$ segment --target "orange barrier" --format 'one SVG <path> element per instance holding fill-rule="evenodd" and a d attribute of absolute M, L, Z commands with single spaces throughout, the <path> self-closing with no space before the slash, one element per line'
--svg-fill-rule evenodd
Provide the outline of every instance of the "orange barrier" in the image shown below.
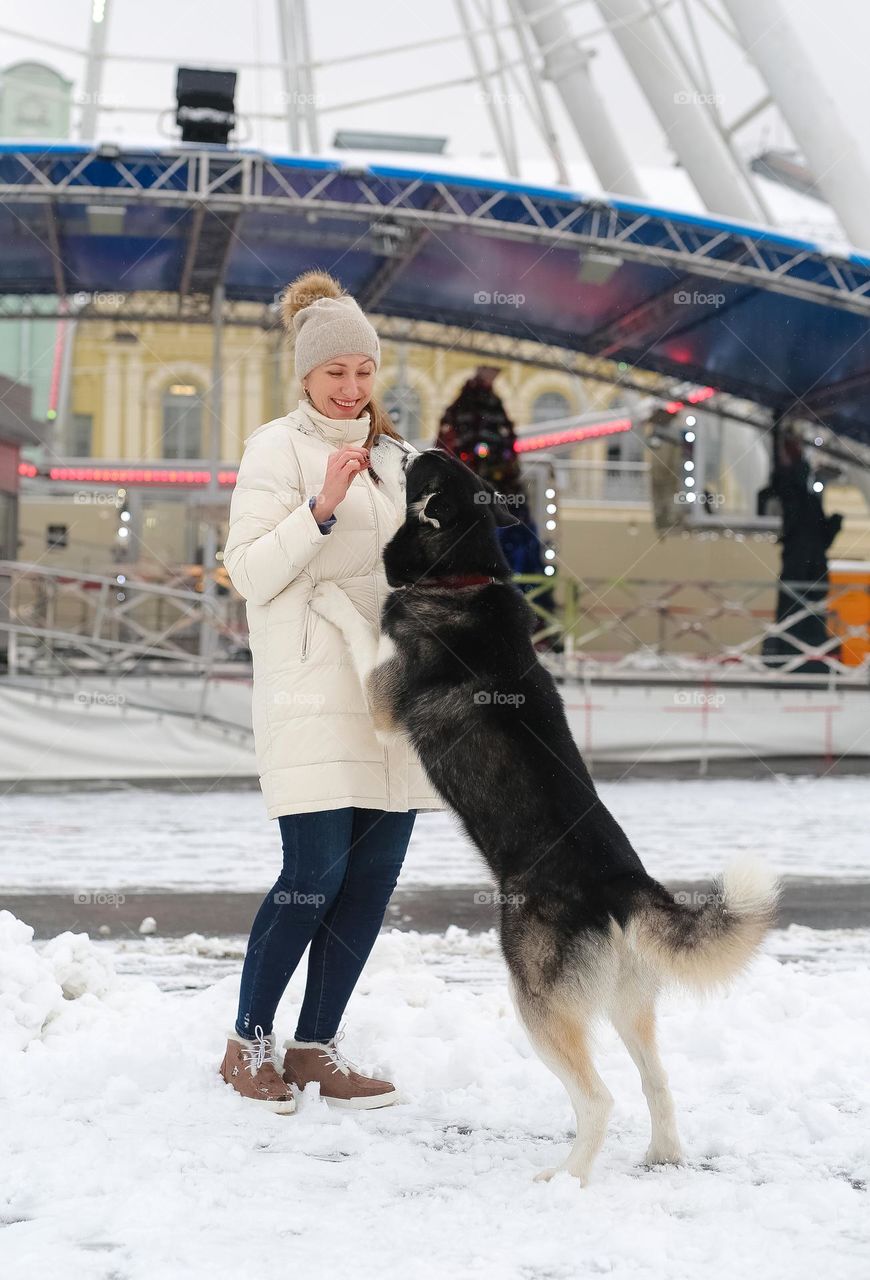
<path fill-rule="evenodd" d="M 829 627 L 832 633 L 841 637 L 840 661 L 846 666 L 859 666 L 870 656 L 870 562 L 832 561 L 829 566 L 830 583 L 833 588 L 829 602 Z"/>

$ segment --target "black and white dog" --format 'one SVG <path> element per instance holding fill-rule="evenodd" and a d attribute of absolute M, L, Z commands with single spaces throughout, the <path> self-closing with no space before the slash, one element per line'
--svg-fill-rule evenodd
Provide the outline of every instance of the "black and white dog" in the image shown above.
<path fill-rule="evenodd" d="M 671 1096 L 656 1044 L 656 996 L 665 983 L 703 990 L 723 983 L 746 966 L 775 918 L 776 880 L 753 860 L 731 865 L 698 905 L 684 905 L 647 873 L 631 842 L 601 800 L 571 734 L 556 684 L 530 643 L 534 614 L 511 578 L 496 535 L 496 525 L 515 521 L 497 495 L 455 457 L 437 448 L 420 453 L 389 437 L 379 436 L 370 453 L 372 480 L 399 495 L 406 489 L 406 519 L 383 551 L 384 568 L 392 590 L 384 605 L 378 637 L 335 582 L 317 586 L 312 607 L 342 630 L 353 654 L 379 735 L 407 734 L 434 786 L 457 816 L 488 864 L 499 889 L 501 941 L 515 1007 L 538 1054 L 565 1084 L 576 1114 L 577 1136 L 565 1163 L 538 1178 L 566 1169 L 585 1183 L 605 1134 L 612 1098 L 592 1063 L 590 1027 L 599 1016 L 609 1017 L 639 1070 L 652 1121 L 647 1163 L 680 1162 L 681 1151 Z"/>

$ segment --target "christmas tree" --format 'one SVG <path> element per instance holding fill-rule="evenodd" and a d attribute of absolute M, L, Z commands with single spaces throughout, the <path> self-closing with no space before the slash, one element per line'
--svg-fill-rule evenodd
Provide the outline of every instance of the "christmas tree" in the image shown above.
<path fill-rule="evenodd" d="M 501 494 L 525 496 L 516 453 L 514 428 L 493 385 L 499 369 L 491 366 L 480 366 L 472 377 L 465 382 L 458 396 L 443 413 L 436 444 L 455 455 L 472 470 L 494 486 Z"/>
<path fill-rule="evenodd" d="M 500 370 L 493 366 L 479 366 L 472 377 L 465 382 L 457 398 L 447 408 L 442 416 L 436 445 L 450 452 L 500 493 L 512 499 L 511 510 L 521 522 L 517 525 L 498 529 L 499 542 L 514 574 L 543 574 L 544 568 L 538 531 L 532 518 L 515 448 L 515 429 L 493 384 Z M 537 593 L 535 599 L 541 607 L 552 612 L 556 609 L 552 589 Z M 561 648 L 559 640 L 542 642 L 541 647 Z M 525 593 L 534 590 L 534 583 L 518 584 Z"/>

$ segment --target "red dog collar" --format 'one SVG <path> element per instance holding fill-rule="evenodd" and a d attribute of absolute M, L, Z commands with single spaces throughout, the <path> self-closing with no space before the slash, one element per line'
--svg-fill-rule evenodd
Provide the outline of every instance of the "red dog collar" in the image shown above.
<path fill-rule="evenodd" d="M 432 589 L 436 588 L 449 589 L 487 584 L 499 581 L 496 577 L 490 575 L 474 574 L 464 574 L 462 575 L 449 575 L 437 578 L 421 579 L 411 584 L 404 584 L 406 589 L 411 588 L 421 588 Z"/>

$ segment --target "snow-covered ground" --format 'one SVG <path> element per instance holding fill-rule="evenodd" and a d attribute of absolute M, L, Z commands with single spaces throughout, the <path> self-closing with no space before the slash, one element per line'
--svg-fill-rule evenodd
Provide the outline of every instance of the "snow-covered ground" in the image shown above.
<path fill-rule="evenodd" d="M 257 891 L 273 883 L 280 865 L 280 835 L 277 822 L 268 820 L 259 791 L 214 790 L 195 793 L 132 789 L 7 795 L 0 800 L 0 889 L 116 891 L 127 888 L 187 888 Z M 838 776 L 817 779 L 772 777 L 761 780 L 636 780 L 601 784 L 601 794 L 631 837 L 651 873 L 661 878 L 704 878 L 720 870 L 730 856 L 747 850 L 761 854 L 780 874 L 870 878 L 870 779 Z M 404 886 L 475 884 L 488 879 L 486 869 L 449 813 L 419 814 L 400 882 Z"/>
<path fill-rule="evenodd" d="M 106 945 L 67 935 L 34 947 L 29 929 L 4 911 L 0 916 L 0 1098 L 0 1274 L 92 1280 L 309 1274 L 377 1280 L 499 1276 L 499 1280 L 559 1280 L 591 1275 L 678 1280 L 761 1277 L 765 1280 L 864 1280 L 870 1259 L 869 937 L 865 934 L 819 935 L 795 928 L 778 935 L 728 994 L 701 1002 L 671 995 L 663 1004 L 661 1037 L 689 1162 L 683 1168 L 641 1169 L 648 1122 L 635 1070 L 610 1028 L 602 1028 L 597 1062 L 617 1101 L 605 1146 L 587 1190 L 564 1174 L 548 1184 L 532 1183 L 532 1173 L 565 1155 L 573 1118 L 562 1087 L 533 1054 L 507 1000 L 494 935 L 382 933 L 348 1010 L 347 1054 L 361 1065 L 389 1071 L 409 1100 L 384 1112 L 334 1113 L 312 1094 L 292 1117 L 259 1114 L 222 1084 L 215 1073 L 237 992 L 238 942 L 139 939 Z M 304 978 L 298 970 L 280 1010 L 278 1027 L 289 1033 Z M 189 969 L 192 961 L 235 966 L 225 977 Z"/>

